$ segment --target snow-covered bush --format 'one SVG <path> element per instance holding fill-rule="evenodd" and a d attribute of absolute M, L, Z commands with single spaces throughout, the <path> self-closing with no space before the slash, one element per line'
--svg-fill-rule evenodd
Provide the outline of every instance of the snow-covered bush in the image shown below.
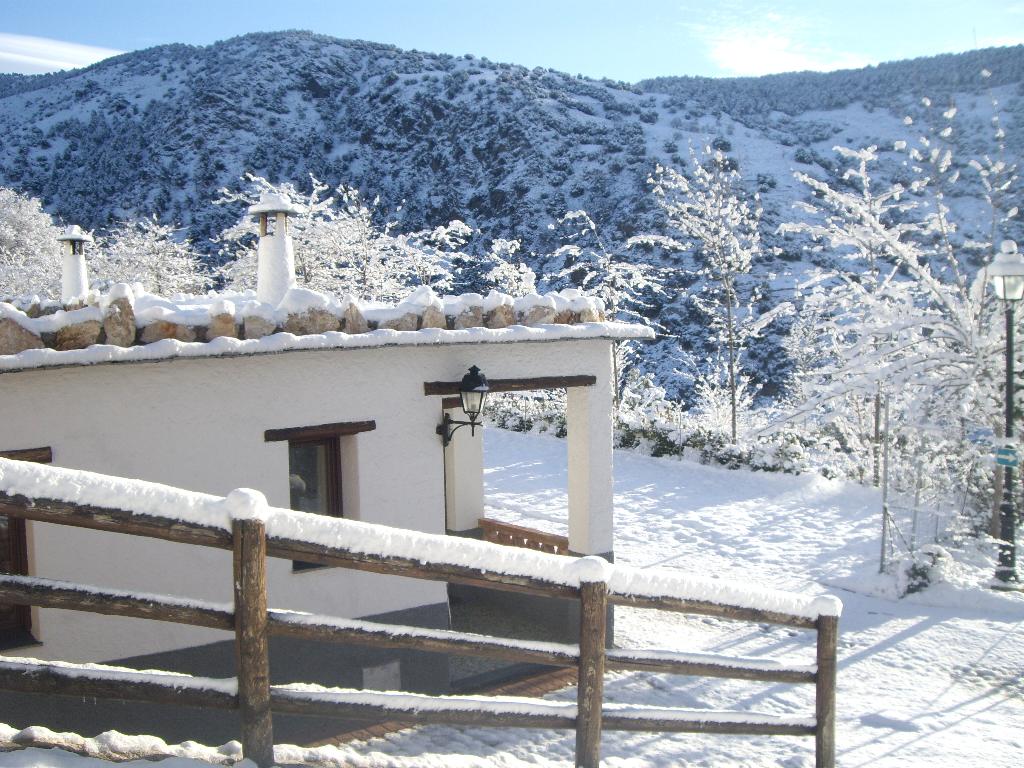
<path fill-rule="evenodd" d="M 43 211 L 39 200 L 19 193 L 12 189 L 0 187 L 0 296 L 11 297 L 27 294 L 35 294 L 55 298 L 60 295 L 61 249 L 57 238 L 59 231 L 48 214 Z"/>
<path fill-rule="evenodd" d="M 391 302 L 400 300 L 414 288 L 426 285 L 442 293 L 448 291 L 453 283 L 452 254 L 464 245 L 472 230 L 460 220 L 428 230 L 397 234 L 395 221 L 385 221 L 377 200 L 367 203 L 356 189 L 342 185 L 334 189 L 310 175 L 310 192 L 303 194 L 291 183 L 273 184 L 264 178 L 248 174 L 242 191 L 222 190 L 215 204 L 249 206 L 264 192 L 287 195 L 290 199 L 301 202 L 304 211 L 290 218 L 290 230 L 294 245 L 297 284 L 301 287 L 336 295 L 350 294 L 367 300 Z M 243 211 L 237 223 L 221 232 L 218 238 L 225 262 L 220 275 L 227 286 L 239 290 L 255 287 L 257 262 L 255 230 L 247 212 Z"/>
<path fill-rule="evenodd" d="M 167 296 L 179 293 L 196 294 L 206 290 L 211 282 L 207 268 L 192 249 L 189 241 L 180 237 L 180 233 L 174 227 L 162 224 L 155 217 L 134 221 L 122 221 L 100 237 L 89 259 L 89 267 L 93 282 L 103 287 L 119 283 L 141 283 L 152 293 Z"/>
<path fill-rule="evenodd" d="M 899 561 L 896 569 L 897 593 L 900 597 L 922 591 L 928 587 L 946 580 L 953 562 L 952 556 L 946 549 L 937 544 L 926 545 Z"/>

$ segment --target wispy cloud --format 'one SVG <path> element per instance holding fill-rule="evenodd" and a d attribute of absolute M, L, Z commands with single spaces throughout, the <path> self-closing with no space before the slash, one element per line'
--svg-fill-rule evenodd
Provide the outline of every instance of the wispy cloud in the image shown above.
<path fill-rule="evenodd" d="M 723 72 L 743 76 L 756 76 L 774 73 L 805 70 L 824 71 L 865 66 L 873 62 L 864 56 L 803 43 L 784 32 L 767 29 L 728 28 L 715 31 L 706 38 L 710 58 Z"/>
<path fill-rule="evenodd" d="M 121 53 L 123 51 L 46 38 L 12 34 L 0 33 L 0 72 L 10 72 L 26 74 L 33 74 L 82 67 Z"/>
<path fill-rule="evenodd" d="M 824 71 L 865 66 L 875 62 L 863 54 L 840 50 L 828 44 L 826 32 L 805 16 L 772 8 L 772 4 L 752 3 L 739 3 L 723 0 L 713 15 L 700 22 L 684 24 L 693 36 L 705 46 L 708 57 L 725 75 L 754 76 L 783 72 L 807 70 Z"/>

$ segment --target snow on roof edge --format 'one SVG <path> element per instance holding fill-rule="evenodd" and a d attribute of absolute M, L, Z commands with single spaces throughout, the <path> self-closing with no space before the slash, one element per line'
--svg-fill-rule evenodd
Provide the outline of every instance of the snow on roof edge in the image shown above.
<path fill-rule="evenodd" d="M 499 329 L 478 327 L 456 330 L 428 328 L 416 331 L 399 331 L 380 329 L 360 334 L 349 334 L 339 331 L 298 336 L 283 331 L 258 339 L 240 339 L 220 337 L 208 342 L 182 342 L 172 339 L 136 346 L 93 345 L 84 349 L 61 351 L 47 348 L 26 350 L 15 355 L 0 355 L 0 374 L 36 369 L 121 363 L 156 362 L 175 359 L 230 358 L 298 351 L 378 348 L 408 346 L 443 346 L 463 344 L 546 342 L 569 340 L 648 340 L 654 338 L 654 331 L 645 326 L 618 322 L 602 322 L 565 325 L 511 326 Z"/>

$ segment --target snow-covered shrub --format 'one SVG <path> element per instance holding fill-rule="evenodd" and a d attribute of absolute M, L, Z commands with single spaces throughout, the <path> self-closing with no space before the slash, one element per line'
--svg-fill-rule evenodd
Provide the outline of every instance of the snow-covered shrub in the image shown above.
<path fill-rule="evenodd" d="M 922 591 L 929 586 L 946 580 L 953 562 L 952 557 L 946 549 L 937 544 L 931 544 L 922 547 L 915 552 L 899 561 L 896 574 L 897 584 L 897 593 L 900 597 Z"/>
<path fill-rule="evenodd" d="M 489 395 L 485 412 L 485 419 L 495 426 L 512 431 L 528 433 L 533 432 L 563 437 L 567 435 L 564 392 L 557 390 L 520 393 L 493 393 Z"/>
<path fill-rule="evenodd" d="M 172 226 L 162 224 L 154 217 L 139 220 L 119 222 L 98 240 L 95 251 L 89 258 L 93 282 L 104 288 L 117 283 L 141 283 L 149 292 L 164 296 L 179 294 L 197 294 L 207 289 L 211 282 L 209 272 L 187 240 Z"/>
<path fill-rule="evenodd" d="M 807 449 L 806 440 L 798 431 L 790 429 L 765 436 L 751 446 L 750 466 L 757 470 L 798 474 L 810 469 L 810 456 Z"/>
<path fill-rule="evenodd" d="M 48 214 L 43 211 L 41 203 L 38 199 L 23 195 L 11 189 L 0 187 L 0 296 L 11 297 L 27 294 L 37 294 L 46 297 L 58 297 L 60 292 L 61 250 L 57 238 L 59 231 Z"/>
<path fill-rule="evenodd" d="M 290 218 L 290 230 L 295 249 L 296 280 L 301 287 L 326 293 L 351 294 L 367 300 L 392 302 L 404 298 L 412 287 L 429 286 L 441 293 L 451 290 L 453 282 L 452 261 L 473 231 L 461 221 L 455 220 L 444 226 L 401 234 L 396 233 L 397 222 L 386 221 L 377 199 L 367 203 L 356 189 L 342 185 L 332 189 L 311 175 L 311 191 L 304 195 L 291 183 L 276 185 L 261 177 L 248 174 L 243 179 L 245 188 L 239 192 L 224 189 L 215 203 L 243 207 L 257 201 L 263 192 L 285 195 L 302 203 L 303 212 Z M 240 290 L 255 287 L 257 263 L 254 232 L 250 217 L 244 209 L 238 223 L 222 231 L 218 237 L 225 262 L 220 275 L 228 287 Z"/>

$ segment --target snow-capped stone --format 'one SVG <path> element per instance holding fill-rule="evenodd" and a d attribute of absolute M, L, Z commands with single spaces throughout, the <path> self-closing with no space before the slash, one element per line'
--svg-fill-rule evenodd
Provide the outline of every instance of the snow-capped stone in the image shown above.
<path fill-rule="evenodd" d="M 365 333 L 369 330 L 369 326 L 357 302 L 353 301 L 348 304 L 345 310 L 342 320 L 342 329 L 345 333 L 352 334 L 360 334 Z"/>
<path fill-rule="evenodd" d="M 12 319 L 5 317 L 0 320 L 0 355 L 13 355 L 31 349 L 40 349 L 45 346 L 40 336 L 27 329 Z"/>
<path fill-rule="evenodd" d="M 274 321 L 258 314 L 252 314 L 245 317 L 243 322 L 244 330 L 244 335 L 246 339 L 259 339 L 274 334 L 277 329 Z"/>
<path fill-rule="evenodd" d="M 207 332 L 206 337 L 208 341 L 220 337 L 226 337 L 237 338 L 238 334 L 238 330 L 233 313 L 223 312 L 211 315 L 211 320 Z"/>
<path fill-rule="evenodd" d="M 103 328 L 107 344 L 123 347 L 129 347 L 134 345 L 136 337 L 136 324 L 131 291 L 129 287 L 127 293 L 121 292 L 115 297 L 114 291 L 110 294 L 112 298 L 105 310 L 103 320 Z"/>
<path fill-rule="evenodd" d="M 522 325 L 533 326 L 545 324 L 551 324 L 555 322 L 556 314 L 555 310 L 552 305 L 542 304 L 538 304 L 529 308 L 522 317 Z"/>
<path fill-rule="evenodd" d="M 484 325 L 483 320 L 482 305 L 472 305 L 467 307 L 455 318 L 454 327 L 456 330 L 480 327 Z"/>
<path fill-rule="evenodd" d="M 432 305 L 425 308 L 422 315 L 421 324 L 422 329 L 431 328 L 443 329 L 447 328 L 447 321 L 446 316 L 442 308 L 439 306 Z"/>
<path fill-rule="evenodd" d="M 496 306 L 486 314 L 485 321 L 486 327 L 492 329 L 498 329 L 507 327 L 515 324 L 515 313 L 511 303 L 507 304 L 500 304 Z"/>
<path fill-rule="evenodd" d="M 385 320 L 379 323 L 379 327 L 392 330 L 401 331 L 414 331 L 418 330 L 419 316 L 412 312 L 408 312 L 398 317 Z"/>
<path fill-rule="evenodd" d="M 189 326 L 165 321 L 157 321 L 145 326 L 142 330 L 140 339 L 143 344 L 148 344 L 167 339 L 173 339 L 183 342 L 194 342 L 198 338 L 195 329 Z"/>
<path fill-rule="evenodd" d="M 60 327 L 56 332 L 55 349 L 62 351 L 66 350 L 83 349 L 98 342 L 103 325 L 99 320 L 88 320 L 81 322 Z"/>
<path fill-rule="evenodd" d="M 283 326 L 284 331 L 298 335 L 320 334 L 332 331 L 338 331 L 340 327 L 340 322 L 337 316 L 325 308 L 311 308 L 301 313 L 288 315 Z"/>

